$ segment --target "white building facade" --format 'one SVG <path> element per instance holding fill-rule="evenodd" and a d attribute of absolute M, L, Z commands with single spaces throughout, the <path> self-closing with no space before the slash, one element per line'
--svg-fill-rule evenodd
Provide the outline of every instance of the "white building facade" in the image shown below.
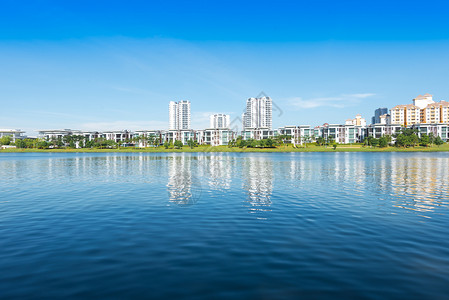
<path fill-rule="evenodd" d="M 243 115 L 243 126 L 244 130 L 251 128 L 265 128 L 272 129 L 272 99 L 269 97 L 263 97 L 259 98 L 251 98 L 247 99 L 245 112 Z"/>
<path fill-rule="evenodd" d="M 169 130 L 186 130 L 190 129 L 191 125 L 191 105 L 190 101 L 183 100 L 178 102 L 170 101 L 169 104 Z"/>
<path fill-rule="evenodd" d="M 11 142 L 15 142 L 17 138 L 18 139 L 22 139 L 26 137 L 23 136 L 24 131 L 22 131 L 19 129 L 0 129 L 0 138 L 6 136 L 12 137 L 11 138 Z"/>
<path fill-rule="evenodd" d="M 219 128 L 229 128 L 230 126 L 230 115 L 224 114 L 214 114 L 210 116 L 210 128 L 218 129 Z"/>

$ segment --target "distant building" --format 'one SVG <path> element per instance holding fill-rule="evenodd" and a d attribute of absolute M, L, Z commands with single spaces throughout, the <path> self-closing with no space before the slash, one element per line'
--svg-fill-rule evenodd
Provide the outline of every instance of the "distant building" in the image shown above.
<path fill-rule="evenodd" d="M 48 141 L 53 140 L 61 139 L 65 136 L 77 135 L 81 135 L 83 133 L 79 130 L 65 129 L 54 129 L 52 130 L 39 130 L 38 132 L 40 137 Z"/>
<path fill-rule="evenodd" d="M 390 114 L 384 114 L 380 116 L 379 117 L 379 122 L 375 124 L 377 124 L 390 125 L 391 123 L 391 118 Z"/>
<path fill-rule="evenodd" d="M 210 116 L 210 128 L 216 129 L 223 128 L 229 128 L 230 126 L 230 115 L 224 114 L 215 114 Z"/>
<path fill-rule="evenodd" d="M 0 138 L 6 136 L 10 136 L 11 138 L 11 142 L 15 142 L 17 138 L 18 139 L 22 139 L 26 137 L 23 136 L 24 131 L 22 131 L 19 129 L 0 129 Z"/>
<path fill-rule="evenodd" d="M 243 126 L 244 130 L 252 128 L 256 129 L 261 128 L 266 128 L 270 130 L 272 129 L 272 99 L 269 97 L 263 97 L 259 98 L 251 98 L 247 99 L 245 112 L 242 117 L 243 121 Z"/>
<path fill-rule="evenodd" d="M 133 138 L 133 134 L 131 131 L 127 130 L 120 130 L 122 131 L 116 130 L 118 131 L 107 131 L 103 132 L 104 137 L 108 140 L 111 140 L 117 143 L 122 143 L 130 140 Z"/>
<path fill-rule="evenodd" d="M 372 124 L 379 124 L 380 122 L 380 116 L 386 114 L 388 114 L 388 108 L 379 108 L 375 110 L 374 115 L 372 118 Z"/>
<path fill-rule="evenodd" d="M 359 114 L 357 114 L 355 119 L 347 119 L 345 123 L 345 125 L 361 126 L 365 127 L 367 123 L 365 119 Z"/>
<path fill-rule="evenodd" d="M 190 101 L 183 100 L 178 102 L 170 101 L 169 106 L 169 130 L 186 130 L 190 129 L 191 125 L 191 112 L 190 108 L 191 106 Z"/>

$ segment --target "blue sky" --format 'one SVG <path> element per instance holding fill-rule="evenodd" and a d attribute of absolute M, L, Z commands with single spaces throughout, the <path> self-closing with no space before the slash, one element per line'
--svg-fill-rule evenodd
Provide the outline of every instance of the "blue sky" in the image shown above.
<path fill-rule="evenodd" d="M 36 129 L 65 128 L 93 130 L 118 129 L 163 129 L 168 127 L 168 101 L 186 99 L 192 101 L 192 124 L 195 129 L 207 127 L 209 113 L 230 113 L 233 118 L 241 115 L 246 99 L 263 92 L 272 97 L 280 111 L 274 111 L 273 126 L 332 123 L 340 123 L 360 112 L 368 121 L 376 108 L 408 103 L 418 94 L 432 93 L 436 100 L 449 99 L 449 4 L 443 1 L 236 1 L 94 1 L 16 1 L 2 0 L 0 6 L 0 128 L 22 128 L 32 135 Z"/>

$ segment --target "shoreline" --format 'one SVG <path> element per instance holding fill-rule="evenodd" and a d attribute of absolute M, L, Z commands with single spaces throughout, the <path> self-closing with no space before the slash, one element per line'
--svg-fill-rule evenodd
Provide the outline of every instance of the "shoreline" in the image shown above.
<path fill-rule="evenodd" d="M 0 153 L 104 153 L 177 153 L 205 153 L 209 152 L 246 153 L 284 153 L 307 152 L 449 152 L 449 144 L 443 144 L 445 145 L 426 147 L 421 146 L 406 148 L 391 147 L 381 148 L 372 148 L 353 145 L 347 146 L 338 146 L 334 151 L 333 147 L 326 147 L 311 146 L 298 148 L 294 148 L 290 146 L 283 146 L 275 148 L 241 148 L 222 146 L 209 147 L 201 146 L 192 149 L 187 147 L 180 149 L 150 148 L 131 148 L 109 149 L 94 149 L 90 148 L 70 149 L 37 149 L 31 148 L 9 149 L 1 149 Z"/>

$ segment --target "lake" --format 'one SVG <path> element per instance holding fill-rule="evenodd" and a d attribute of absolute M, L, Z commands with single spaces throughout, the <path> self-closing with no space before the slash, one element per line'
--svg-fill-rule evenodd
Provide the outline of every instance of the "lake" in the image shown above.
<path fill-rule="evenodd" d="M 0 157 L 0 299 L 57 298 L 106 298 L 261 299 L 322 298 L 411 299 L 448 299 L 449 289 L 449 153 L 140 153 L 2 153 Z"/>

